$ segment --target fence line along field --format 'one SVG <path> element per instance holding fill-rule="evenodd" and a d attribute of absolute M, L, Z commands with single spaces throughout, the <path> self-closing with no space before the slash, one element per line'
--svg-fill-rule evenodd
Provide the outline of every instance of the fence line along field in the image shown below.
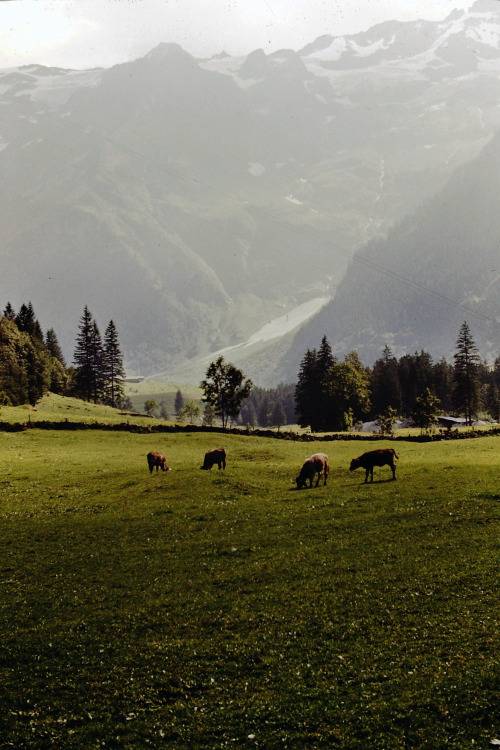
<path fill-rule="evenodd" d="M 297 491 L 293 481 L 307 454 L 325 450 L 325 443 L 304 444 L 233 435 L 145 435 L 105 432 L 29 432 L 0 434 L 0 640 L 0 747 L 31 748 L 164 747 L 177 748 L 448 748 L 487 747 L 498 735 L 494 702 L 496 633 L 495 550 L 500 489 L 499 437 L 432 444 L 398 443 L 398 481 L 392 481 L 388 468 L 375 469 L 374 484 L 364 485 L 362 472 L 349 474 L 350 461 L 364 450 L 357 443 L 328 443 L 330 474 L 327 486 Z M 227 453 L 227 470 L 200 471 L 205 452 L 223 444 Z M 149 474 L 145 455 L 152 449 L 165 454 L 172 471 Z"/>

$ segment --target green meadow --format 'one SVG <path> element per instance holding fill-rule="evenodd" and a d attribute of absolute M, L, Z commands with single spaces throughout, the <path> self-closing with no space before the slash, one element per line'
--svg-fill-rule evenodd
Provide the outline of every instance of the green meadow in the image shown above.
<path fill-rule="evenodd" d="M 363 485 L 364 472 L 348 473 L 349 459 L 377 445 L 342 442 L 304 444 L 248 436 L 193 434 L 142 435 L 94 431 L 58 432 L 31 430 L 23 433 L 0 433 L 0 748 L 8 748 L 250 748 L 428 748 L 487 748 L 500 731 L 496 719 L 497 595 L 495 578 L 498 508 L 500 497 L 500 437 L 422 444 L 399 442 L 398 482 L 391 482 L 388 467 L 376 470 L 374 485 Z M 297 491 L 291 483 L 305 457 L 316 450 L 327 450 L 333 468 L 327 486 Z M 227 472 L 198 470 L 205 450 L 224 444 L 228 454 Z M 151 448 L 164 451 L 174 471 L 149 475 L 145 455 Z"/>

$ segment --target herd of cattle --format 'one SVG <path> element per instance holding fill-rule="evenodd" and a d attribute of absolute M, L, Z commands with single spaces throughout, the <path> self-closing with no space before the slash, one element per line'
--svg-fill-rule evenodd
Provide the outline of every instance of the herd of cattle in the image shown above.
<path fill-rule="evenodd" d="M 352 459 L 350 466 L 350 472 L 360 468 L 365 469 L 365 484 L 369 477 L 373 480 L 374 467 L 381 467 L 387 465 L 392 469 L 392 479 L 396 480 L 396 467 L 395 460 L 399 457 L 393 448 L 368 451 L 356 458 Z M 316 477 L 316 488 L 322 476 L 326 486 L 329 470 L 329 459 L 325 453 L 317 453 L 312 455 L 305 460 L 295 481 L 298 489 L 306 487 L 308 481 L 310 489 Z M 224 448 L 217 448 L 209 451 L 205 454 L 203 463 L 200 469 L 209 470 L 216 464 L 219 470 L 226 468 L 226 452 Z M 147 453 L 147 461 L 150 473 L 155 469 L 165 471 L 171 470 L 164 455 L 156 451 Z"/>

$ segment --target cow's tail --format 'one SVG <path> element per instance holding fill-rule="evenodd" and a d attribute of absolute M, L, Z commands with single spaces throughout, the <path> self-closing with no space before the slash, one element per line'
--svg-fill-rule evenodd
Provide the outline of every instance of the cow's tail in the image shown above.
<path fill-rule="evenodd" d="M 398 459 L 399 459 L 399 455 L 396 453 L 395 449 L 392 449 L 392 451 L 394 455 L 395 458 Z"/>

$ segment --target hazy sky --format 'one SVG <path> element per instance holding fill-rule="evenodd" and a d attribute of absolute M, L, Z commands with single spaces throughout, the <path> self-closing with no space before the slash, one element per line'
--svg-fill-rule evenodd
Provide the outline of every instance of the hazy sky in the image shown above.
<path fill-rule="evenodd" d="M 109 65 L 142 55 L 160 42 L 177 42 L 194 55 L 209 56 L 224 49 L 231 54 L 243 54 L 260 47 L 270 51 L 284 47 L 299 48 L 324 33 L 340 34 L 362 30 L 378 22 L 388 19 L 443 18 L 454 9 L 471 7 L 472 0 L 12 0 L 0 3 L 0 68 L 36 62 L 43 64 L 78 68 Z"/>

